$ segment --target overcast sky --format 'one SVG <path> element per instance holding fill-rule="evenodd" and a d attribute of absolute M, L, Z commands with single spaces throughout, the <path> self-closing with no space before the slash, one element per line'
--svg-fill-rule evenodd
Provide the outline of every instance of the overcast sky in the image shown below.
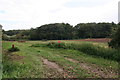
<path fill-rule="evenodd" d="M 79 23 L 96 22 L 112 22 L 112 21 L 116 23 L 118 22 L 118 1 L 120 0 L 0 0 L 0 24 L 3 25 L 3 29 L 7 30 L 18 29 L 26 29 L 35 28 L 45 24 L 54 23 L 60 23 L 65 22 L 63 23 L 68 23 L 74 26 L 75 25 Z"/>

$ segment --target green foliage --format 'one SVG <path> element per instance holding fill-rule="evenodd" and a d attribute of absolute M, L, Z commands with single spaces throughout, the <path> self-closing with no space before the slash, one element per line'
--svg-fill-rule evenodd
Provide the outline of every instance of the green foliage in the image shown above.
<path fill-rule="evenodd" d="M 114 34 L 113 32 L 112 39 L 109 43 L 108 43 L 110 47 L 117 49 L 120 49 L 120 25 L 117 30 L 116 28 L 116 32 Z"/>
<path fill-rule="evenodd" d="M 71 24 L 65 23 L 67 24 L 63 23 L 55 23 L 53 24 L 49 24 L 43 25 L 35 29 L 35 31 L 33 28 L 33 31 L 30 36 L 31 39 L 34 40 L 41 40 L 45 39 L 50 40 L 55 40 L 68 39 L 72 39 L 74 35 L 73 32 L 73 26 L 69 25 Z"/>
<path fill-rule="evenodd" d="M 3 51 L 3 57 L 2 55 L 3 59 L 3 73 L 2 77 L 5 78 L 28 78 L 32 77 L 39 78 L 43 76 L 40 76 L 44 73 L 40 72 L 43 70 L 43 66 L 40 65 L 44 64 L 42 62 L 42 60 L 40 60 L 40 56 L 36 55 L 35 56 L 36 51 L 37 50 L 32 48 L 34 47 L 28 47 L 28 46 L 33 44 L 29 43 L 27 44 L 25 43 L 21 44 L 21 43 L 16 42 L 13 44 L 20 47 L 17 47 L 21 50 L 20 51 L 13 53 L 6 53 L 6 51 Z M 8 42 L 3 42 L 3 49 L 6 50 L 14 43 L 12 42 L 10 42 L 6 41 Z M 39 71 L 38 69 L 39 67 Z"/>
<path fill-rule="evenodd" d="M 67 23 L 66 24 L 64 23 L 55 23 L 53 24 L 49 24 L 43 25 L 33 30 L 33 31 L 30 36 L 31 39 L 34 40 L 40 40 L 44 39 L 53 40 L 60 40 L 69 39 L 73 39 L 88 38 L 104 38 L 109 37 L 114 26 L 114 29 L 117 25 L 113 23 L 82 23 L 78 24 L 74 27 Z"/>
<path fill-rule="evenodd" d="M 18 78 L 22 76 L 26 76 L 25 75 L 31 67 L 30 66 L 25 64 L 23 65 L 22 65 L 19 63 L 11 62 L 10 60 L 4 59 L 3 64 L 3 78 L 9 78 L 7 77 L 12 78 L 10 77 L 14 78 Z"/>
<path fill-rule="evenodd" d="M 59 48 L 70 49 L 79 50 L 79 51 L 89 55 L 91 55 L 104 58 L 107 59 L 109 59 L 119 61 L 120 60 L 118 55 L 120 54 L 120 51 L 112 49 L 102 47 L 91 44 L 72 44 L 58 43 L 53 43 L 55 44 L 51 43 L 48 43 L 48 47 L 53 48 Z"/>
<path fill-rule="evenodd" d="M 19 51 L 21 50 L 17 47 L 13 47 L 15 48 L 9 48 L 8 51 L 11 52 Z"/>
<path fill-rule="evenodd" d="M 117 26 L 115 25 L 117 24 L 109 23 L 79 23 L 81 24 L 77 24 L 75 27 L 77 31 L 77 36 L 80 38 L 105 38 L 110 36 L 112 28 Z"/>
<path fill-rule="evenodd" d="M 73 26 L 67 23 L 58 23 L 46 24 L 41 26 L 34 29 L 32 28 L 28 30 L 15 30 L 3 31 L 4 34 L 8 35 L 10 39 L 8 40 L 65 40 L 74 39 L 89 38 L 103 38 L 110 37 L 113 29 L 115 29 L 117 26 L 117 24 L 116 24 L 112 22 L 113 23 L 80 23 L 75 26 Z M 6 38 L 5 40 L 7 40 Z"/>
<path fill-rule="evenodd" d="M 64 43 L 60 43 L 50 42 L 50 44 L 49 42 L 47 46 L 54 48 L 66 48 L 67 45 Z"/>

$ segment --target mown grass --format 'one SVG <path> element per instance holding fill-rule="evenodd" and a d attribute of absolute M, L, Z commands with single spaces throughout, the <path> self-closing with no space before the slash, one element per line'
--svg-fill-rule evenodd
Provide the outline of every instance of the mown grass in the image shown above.
<path fill-rule="evenodd" d="M 43 73 L 44 70 L 41 58 L 39 58 L 34 52 L 36 51 L 29 49 L 29 45 L 27 43 L 23 43 L 11 42 L 13 43 L 8 42 L 7 43 L 3 43 L 3 51 L 4 49 L 3 54 L 3 76 L 1 77 L 6 78 L 28 78 L 32 77 L 30 78 L 42 77 L 40 78 L 44 77 Z M 19 48 L 20 48 L 20 51 L 16 52 L 8 53 L 5 51 L 7 50 L 12 47 L 11 46 L 11 45 L 13 44 Z M 23 56 L 23 59 L 17 59 L 17 60 L 13 58 L 12 60 L 10 56 L 11 54 L 14 58 L 15 55 Z M 17 58 L 19 58 L 18 56 Z"/>

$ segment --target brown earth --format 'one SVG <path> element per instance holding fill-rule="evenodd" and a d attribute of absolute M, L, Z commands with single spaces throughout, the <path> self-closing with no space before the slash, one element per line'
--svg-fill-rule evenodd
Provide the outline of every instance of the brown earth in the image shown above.
<path fill-rule="evenodd" d="M 4 53 L 7 59 L 10 60 L 18 60 L 18 61 L 24 58 L 24 56 L 21 56 L 17 54 L 14 54 L 4 50 Z"/>
<path fill-rule="evenodd" d="M 57 64 L 54 62 L 50 61 L 47 59 L 42 58 L 43 64 L 46 65 L 47 68 L 49 68 L 49 72 L 47 74 L 49 79 L 50 78 L 56 78 L 57 76 L 63 78 L 74 78 L 74 75 L 71 74 L 69 70 L 66 70 L 62 68 Z"/>
<path fill-rule="evenodd" d="M 42 59 L 44 64 L 48 66 L 49 68 L 53 68 L 57 70 L 59 72 L 63 72 L 63 69 L 59 67 L 56 63 L 49 61 L 48 60 L 43 58 L 44 59 Z"/>
<path fill-rule="evenodd" d="M 96 76 L 103 78 L 112 78 L 113 76 L 117 76 L 119 74 L 114 71 L 110 70 L 107 70 L 99 67 L 95 65 L 92 65 L 92 66 L 84 62 L 82 62 L 69 58 L 64 58 L 72 62 L 76 63 L 80 63 L 80 67 L 83 69 L 87 70 L 89 74 L 90 73 L 91 75 L 91 73 L 95 75 Z"/>
<path fill-rule="evenodd" d="M 19 55 L 13 54 L 8 56 L 9 58 L 9 60 L 20 60 L 24 58 L 24 57 Z"/>

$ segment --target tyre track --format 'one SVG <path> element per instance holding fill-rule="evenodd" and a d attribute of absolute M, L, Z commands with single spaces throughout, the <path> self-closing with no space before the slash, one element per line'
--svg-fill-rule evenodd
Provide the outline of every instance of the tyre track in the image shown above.
<path fill-rule="evenodd" d="M 106 70 L 102 68 L 97 67 L 99 66 L 93 65 L 92 66 L 84 62 L 82 62 L 69 58 L 65 58 L 65 59 L 75 63 L 79 63 L 80 67 L 83 69 L 87 70 L 89 74 L 90 73 L 91 75 L 91 73 L 99 77 L 104 78 L 113 78 L 113 76 L 117 76 L 119 74 L 115 72 L 110 70 Z"/>

